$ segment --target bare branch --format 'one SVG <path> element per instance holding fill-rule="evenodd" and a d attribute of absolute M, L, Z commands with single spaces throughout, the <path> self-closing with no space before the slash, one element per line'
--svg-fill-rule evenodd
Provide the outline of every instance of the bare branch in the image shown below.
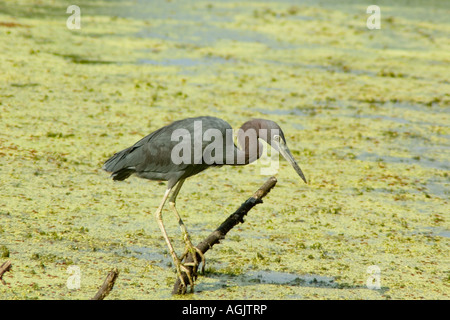
<path fill-rule="evenodd" d="M 103 300 L 110 292 L 113 288 L 116 280 L 119 274 L 119 272 L 117 268 L 113 268 L 107 276 L 104 282 L 100 288 L 97 293 L 91 300 Z"/>
<path fill-rule="evenodd" d="M 261 198 L 265 197 L 276 184 L 277 182 L 276 178 L 272 176 L 254 193 L 254 195 L 247 200 L 231 215 L 213 232 L 205 239 L 197 245 L 197 248 L 204 254 L 216 244 L 220 242 L 231 229 L 239 223 L 244 223 L 243 217 L 256 205 L 263 202 Z M 184 294 L 186 290 L 178 277 L 173 289 L 172 294 Z M 190 252 L 184 260 L 185 265 L 193 262 L 194 260 L 192 255 Z M 198 271 L 191 266 L 187 266 L 194 275 Z M 186 273 L 182 274 L 185 283 L 189 283 Z M 201 261 L 199 255 L 197 261 Z"/>
<path fill-rule="evenodd" d="M 2 285 L 6 285 L 6 283 L 3 279 L 3 274 L 11 269 L 11 262 L 8 260 L 0 266 L 0 281 L 4 284 Z"/>

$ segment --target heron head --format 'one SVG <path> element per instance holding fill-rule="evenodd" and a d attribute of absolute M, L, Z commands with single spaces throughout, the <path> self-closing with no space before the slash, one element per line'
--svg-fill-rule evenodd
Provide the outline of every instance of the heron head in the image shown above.
<path fill-rule="evenodd" d="M 282 155 L 289 163 L 294 169 L 306 184 L 307 183 L 306 179 L 302 171 L 293 156 L 287 145 L 284 133 L 280 127 L 277 123 L 271 120 L 259 119 L 255 119 L 250 121 L 256 127 L 260 129 L 266 129 L 267 135 L 259 135 L 259 138 L 265 140 L 268 144 Z"/>

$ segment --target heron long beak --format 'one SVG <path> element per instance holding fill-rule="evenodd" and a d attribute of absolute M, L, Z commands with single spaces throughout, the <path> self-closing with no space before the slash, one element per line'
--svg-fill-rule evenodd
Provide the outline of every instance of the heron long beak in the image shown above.
<path fill-rule="evenodd" d="M 297 163 L 294 158 L 286 144 L 282 143 L 279 143 L 278 146 L 279 146 L 279 150 L 282 155 L 291 165 L 302 179 L 305 183 L 307 183 L 306 179 L 302 171 Z"/>

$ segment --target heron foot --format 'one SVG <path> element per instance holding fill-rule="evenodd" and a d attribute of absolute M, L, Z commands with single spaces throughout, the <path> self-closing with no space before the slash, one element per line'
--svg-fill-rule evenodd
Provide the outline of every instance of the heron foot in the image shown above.
<path fill-rule="evenodd" d="M 178 258 L 176 262 L 176 266 L 177 274 L 182 284 L 182 293 L 186 292 L 188 287 L 185 281 L 185 276 L 184 278 L 183 273 L 185 273 L 187 277 L 189 282 L 189 286 L 191 287 L 191 294 L 194 290 L 194 276 L 196 279 L 196 274 L 192 272 L 195 270 L 189 268 L 188 266 L 190 265 L 186 264 L 183 264 Z"/>
<path fill-rule="evenodd" d="M 185 263 L 186 266 L 190 266 L 193 267 L 194 275 L 195 278 L 197 278 L 197 270 L 200 263 L 202 264 L 201 273 L 204 274 L 205 267 L 206 261 L 203 252 L 198 248 L 194 246 L 189 242 L 186 243 L 186 248 L 184 252 L 181 257 L 181 260 L 186 259 L 190 252 L 192 256 L 194 261 Z M 200 256 L 201 261 L 199 263 L 197 256 L 197 255 Z"/>

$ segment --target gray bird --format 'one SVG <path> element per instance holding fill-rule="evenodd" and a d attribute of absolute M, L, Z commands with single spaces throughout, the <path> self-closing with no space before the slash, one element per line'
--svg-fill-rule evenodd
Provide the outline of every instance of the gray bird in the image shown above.
<path fill-rule="evenodd" d="M 194 276 L 182 262 L 183 258 L 190 252 L 194 258 L 193 270 L 197 270 L 198 265 L 197 254 L 201 258 L 204 268 L 205 262 L 203 255 L 191 242 L 190 237 L 175 205 L 177 196 L 186 178 L 197 174 L 210 167 L 226 165 L 245 165 L 255 161 L 262 156 L 263 146 L 259 139 L 265 140 L 272 148 L 281 153 L 286 160 L 291 164 L 299 176 L 306 182 L 304 175 L 287 146 L 284 134 L 278 124 L 271 120 L 255 119 L 245 122 L 237 133 L 237 141 L 241 148 L 237 147 L 234 143 L 232 127 L 225 121 L 214 117 L 205 116 L 179 120 L 157 130 L 137 142 L 132 146 L 115 154 L 105 162 L 103 169 L 108 172 L 112 172 L 112 180 L 125 180 L 134 173 L 139 177 L 151 180 L 168 181 L 167 188 L 161 203 L 155 213 L 156 219 L 166 242 L 176 267 L 177 273 L 185 289 L 188 288 L 182 277 L 182 271 L 187 274 L 192 290 L 194 285 L 193 280 Z M 169 204 L 177 219 L 186 245 L 186 249 L 181 257 L 177 256 L 169 239 L 162 220 L 162 211 L 171 191 L 175 187 L 169 199 Z"/>

